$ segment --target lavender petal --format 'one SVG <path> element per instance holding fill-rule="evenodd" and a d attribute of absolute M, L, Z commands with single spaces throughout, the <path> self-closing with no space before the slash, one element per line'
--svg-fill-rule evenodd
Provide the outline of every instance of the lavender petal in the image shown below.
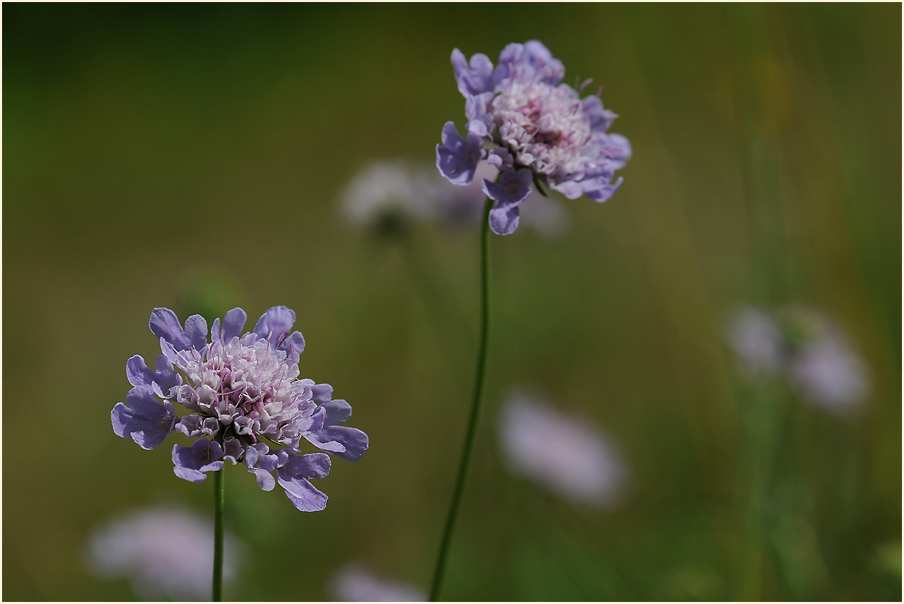
<path fill-rule="evenodd" d="M 119 437 L 130 438 L 145 450 L 151 450 L 160 445 L 173 430 L 177 417 L 172 404 L 168 401 L 161 403 L 154 398 L 150 391 L 144 388 L 134 388 L 126 395 L 126 405 L 121 402 L 116 404 L 111 413 L 111 420 L 114 431 Z"/>
<path fill-rule="evenodd" d="M 223 456 L 223 450 L 219 443 L 201 438 L 192 443 L 192 447 L 183 447 L 175 444 L 172 453 L 172 460 L 174 464 L 174 474 L 188 481 L 197 483 L 206 480 L 206 472 L 221 470 L 225 462 L 219 461 Z"/>
<path fill-rule="evenodd" d="M 341 424 L 348 420 L 352 414 L 352 406 L 344 400 L 336 399 L 322 405 L 325 415 L 323 426 L 329 426 Z"/>
<path fill-rule="evenodd" d="M 305 433 L 304 438 L 321 449 L 348 461 L 357 461 L 369 447 L 369 440 L 366 434 L 359 429 L 342 426 L 327 426 L 318 431 Z"/>
<path fill-rule="evenodd" d="M 169 344 L 177 351 L 186 350 L 192 347 L 192 341 L 186 335 L 183 330 L 175 313 L 170 309 L 158 307 L 153 309 L 149 322 L 149 327 L 154 335 L 165 340 Z"/>
<path fill-rule="evenodd" d="M 457 48 L 452 52 L 451 61 L 459 90 L 465 98 L 492 90 L 493 86 L 492 77 L 494 69 L 491 61 L 486 55 L 479 53 L 472 55 L 469 66 L 463 53 Z"/>
<path fill-rule="evenodd" d="M 155 384 L 159 387 L 161 396 L 167 396 L 172 388 L 181 384 L 181 378 L 174 370 L 171 363 L 165 355 L 158 355 L 156 362 L 157 371 L 153 372 L 149 369 L 141 355 L 135 355 L 127 361 L 126 375 L 131 385 L 135 387 L 144 387 L 152 389 Z"/>
<path fill-rule="evenodd" d="M 442 145 L 436 145 L 436 164 L 441 174 L 454 184 L 461 185 L 469 184 L 472 180 L 478 163 L 485 155 L 482 138 L 473 132 L 469 132 L 466 139 L 460 136 L 453 122 L 445 123 L 442 133 Z"/>
<path fill-rule="evenodd" d="M 309 512 L 322 511 L 327 506 L 328 496 L 314 487 L 310 482 L 304 479 L 298 479 L 292 483 L 286 483 L 279 481 L 284 488 L 287 497 L 299 511 Z"/>
<path fill-rule="evenodd" d="M 222 323 L 221 338 L 226 342 L 239 335 L 247 320 L 247 315 L 243 309 L 237 307 L 227 312 Z"/>
<path fill-rule="evenodd" d="M 275 350 L 279 346 L 289 333 L 296 320 L 294 311 L 284 306 L 274 306 L 266 311 L 260 318 L 254 328 L 253 332 L 259 337 L 268 340 Z"/>

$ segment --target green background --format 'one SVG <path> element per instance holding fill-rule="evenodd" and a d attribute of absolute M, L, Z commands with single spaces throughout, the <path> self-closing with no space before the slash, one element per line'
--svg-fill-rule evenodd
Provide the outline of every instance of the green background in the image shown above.
<path fill-rule="evenodd" d="M 565 204 L 573 228 L 561 239 L 545 241 L 527 229 L 493 241 L 493 328 L 484 414 L 443 593 L 445 599 L 508 600 L 901 599 L 901 5 L 555 5 L 513 3 L 493 5 L 3 5 L 3 598 L 7 600 L 126 600 L 135 598 L 127 580 L 99 581 L 85 569 L 85 542 L 93 530 L 128 510 L 163 501 L 211 510 L 212 485 L 183 482 L 171 473 L 170 449 L 177 437 L 150 453 L 112 434 L 109 413 L 129 388 L 123 368 L 130 355 L 159 353 L 146 321 L 155 305 L 212 318 L 239 304 L 254 319 L 273 304 L 293 307 L 307 342 L 300 373 L 330 385 L 355 408 L 351 424 L 368 432 L 372 447 L 356 465 L 335 460 L 331 476 L 317 484 L 331 499 L 324 513 L 298 513 L 279 490 L 265 494 L 242 467 L 227 467 L 227 527 L 248 545 L 238 580 L 226 589 L 227 599 L 321 600 L 332 571 L 349 562 L 362 562 L 379 575 L 428 588 L 458 459 L 472 385 L 478 314 L 478 232 L 418 224 L 404 243 L 378 242 L 344 222 L 336 201 L 345 182 L 368 161 L 401 157 L 431 163 L 444 121 L 466 122 L 448 58 L 453 48 L 496 58 L 506 43 L 538 38 L 566 65 L 566 82 L 593 76 L 634 150 L 619 194 L 602 206 L 583 198 Z M 874 391 L 861 417 L 846 421 L 801 403 L 780 380 L 756 389 L 740 377 L 723 335 L 724 314 L 744 302 L 769 308 L 795 302 L 821 309 L 840 325 L 869 368 Z M 630 469 L 630 492 L 614 510 L 575 509 L 505 470 L 496 435 L 498 405 L 514 386 L 545 393 L 557 408 L 589 418 L 620 444 Z M 752 430 L 756 397 L 772 400 L 772 421 Z"/>

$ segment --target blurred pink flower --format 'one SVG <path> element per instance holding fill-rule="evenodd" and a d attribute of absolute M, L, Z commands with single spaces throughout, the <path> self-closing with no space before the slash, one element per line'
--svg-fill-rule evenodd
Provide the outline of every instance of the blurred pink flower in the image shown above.
<path fill-rule="evenodd" d="M 744 370 L 756 378 L 778 375 L 785 376 L 804 402 L 842 416 L 851 414 L 868 398 L 871 388 L 866 365 L 853 349 L 841 330 L 820 312 L 809 308 L 790 306 L 771 312 L 750 307 L 743 307 L 734 313 L 727 330 L 727 339 Z"/>
<path fill-rule="evenodd" d="M 839 415 L 847 415 L 857 410 L 870 394 L 871 388 L 865 363 L 853 350 L 847 340 L 837 327 L 820 314 L 813 311 L 796 310 L 809 324 L 809 330 L 802 344 L 797 347 L 790 359 L 788 367 L 789 379 L 804 401 Z"/>
<path fill-rule="evenodd" d="M 177 507 L 161 506 L 137 511 L 113 521 L 93 533 L 88 544 L 89 568 L 97 576 L 105 578 L 129 578 L 135 591 L 142 599 L 205 600 L 211 597 L 214 539 L 213 523 L 206 518 Z M 233 578 L 237 564 L 239 547 L 234 538 L 227 534 L 225 539 L 223 576 L 226 583 Z"/>
<path fill-rule="evenodd" d="M 612 505 L 623 491 L 627 474 L 626 466 L 616 448 L 607 436 L 587 423 L 556 410 L 543 401 L 525 394 L 515 393 L 503 405 L 500 413 L 499 426 L 502 448 L 513 470 L 575 503 L 604 507 Z"/>
<path fill-rule="evenodd" d="M 330 594 L 334 601 L 361 602 L 389 601 L 404 602 L 428 601 L 425 593 L 410 585 L 402 583 L 391 582 L 379 579 L 362 566 L 353 564 L 342 567 L 333 576 L 330 582 L 329 589 Z"/>

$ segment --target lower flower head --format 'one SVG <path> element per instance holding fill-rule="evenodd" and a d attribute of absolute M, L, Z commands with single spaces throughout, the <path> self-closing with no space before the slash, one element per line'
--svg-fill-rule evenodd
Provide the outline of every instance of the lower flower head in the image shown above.
<path fill-rule="evenodd" d="M 326 477 L 331 461 L 325 453 L 303 455 L 297 450 L 302 438 L 324 451 L 355 462 L 368 447 L 368 438 L 362 431 L 341 425 L 351 416 L 351 406 L 343 400 L 331 400 L 332 386 L 298 378 L 298 359 L 305 346 L 301 332 L 290 332 L 295 320 L 294 312 L 285 307 L 273 307 L 262 315 L 252 331 L 239 336 L 247 317 L 240 307 L 227 312 L 222 323 L 215 319 L 207 342 L 207 322 L 197 314 L 186 320 L 184 329 L 171 309 L 155 308 L 148 326 L 160 340 L 162 354 L 157 358 L 156 371 L 151 371 L 140 356 L 134 356 L 127 362 L 127 375 L 133 387 L 126 398 L 126 404 L 118 403 L 111 414 L 115 433 L 151 450 L 157 446 L 175 429 L 195 440 L 190 448 L 174 445 L 172 456 L 177 476 L 196 483 L 206 479 L 206 472 L 221 470 L 224 461 L 244 462 L 263 490 L 273 490 L 277 480 L 295 506 L 305 512 L 324 509 L 328 497 L 312 486 L 309 479 Z M 191 413 L 178 418 L 173 402 Z"/>

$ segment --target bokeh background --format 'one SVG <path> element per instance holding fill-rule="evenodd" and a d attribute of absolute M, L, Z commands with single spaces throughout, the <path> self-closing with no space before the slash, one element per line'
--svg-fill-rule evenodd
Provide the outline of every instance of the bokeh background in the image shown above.
<path fill-rule="evenodd" d="M 293 307 L 307 342 L 300 373 L 332 386 L 355 407 L 352 424 L 370 434 L 371 448 L 358 464 L 337 462 L 320 486 L 331 498 L 324 513 L 298 513 L 279 490 L 264 494 L 242 467 L 227 467 L 227 524 L 247 549 L 228 599 L 322 600 L 335 569 L 355 562 L 382 576 L 427 591 L 457 466 L 472 386 L 478 315 L 478 232 L 419 222 L 402 241 L 381 241 L 345 222 L 337 201 L 344 184 L 371 160 L 401 158 L 430 164 L 444 121 L 465 122 L 448 57 L 454 47 L 495 58 L 506 43 L 539 38 L 566 65 L 566 82 L 593 76 L 634 150 L 621 191 L 603 206 L 584 199 L 566 202 L 572 229 L 562 238 L 547 240 L 526 229 L 493 241 L 494 320 L 484 414 L 442 597 L 461 600 L 565 600 L 756 599 L 901 600 L 901 6 L 896 4 L 766 5 L 83 5 L 3 4 L 3 598 L 7 600 L 128 600 L 137 597 L 126 579 L 100 580 L 86 566 L 86 542 L 110 518 L 153 504 L 179 504 L 203 514 L 212 508 L 212 486 L 183 482 L 171 473 L 171 440 L 151 453 L 112 434 L 109 412 L 126 392 L 125 359 L 158 354 L 146 320 L 155 305 L 213 318 L 240 304 L 253 319 L 275 303 Z M 871 394 L 858 415 L 844 419 L 802 402 L 781 382 L 769 425 L 752 428 L 757 387 L 741 374 L 723 333 L 725 314 L 743 303 L 770 309 L 796 303 L 821 310 L 842 329 L 870 372 Z M 585 418 L 619 444 L 629 472 L 629 487 L 617 507 L 577 507 L 509 472 L 499 450 L 498 407 L 513 387 L 540 393 L 557 409 Z"/>

